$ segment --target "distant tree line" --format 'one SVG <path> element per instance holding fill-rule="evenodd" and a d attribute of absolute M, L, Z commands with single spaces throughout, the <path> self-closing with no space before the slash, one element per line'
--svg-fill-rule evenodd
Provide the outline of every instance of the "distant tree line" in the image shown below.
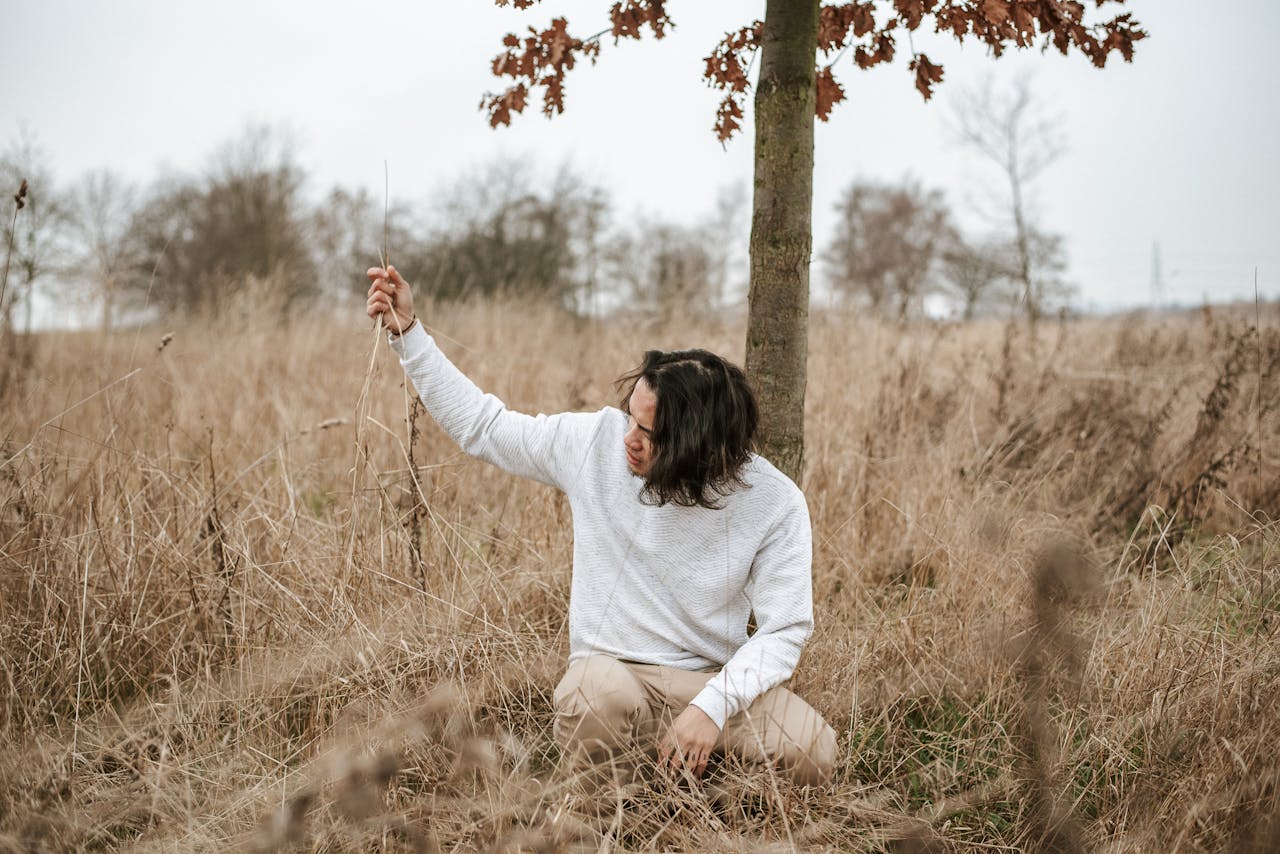
<path fill-rule="evenodd" d="M 32 190 L 15 227 L 14 284 L 3 311 L 30 311 L 32 293 L 45 285 L 70 312 L 92 305 L 104 328 L 161 314 L 200 312 L 215 315 L 243 306 L 246 294 L 257 311 L 325 304 L 363 292 L 363 269 L 378 262 L 384 248 L 423 292 L 441 301 L 500 295 L 546 301 L 581 315 L 621 309 L 667 314 L 717 309 L 745 284 L 745 192 L 729 188 L 712 200 L 696 226 L 657 218 L 620 216 L 606 190 L 563 167 L 548 177 L 522 159 L 473 166 L 419 207 L 398 200 L 386 211 L 381 193 L 338 187 L 309 197 L 307 177 L 282 133 L 255 126 L 215 152 L 202 172 L 164 176 L 143 190 L 106 171 L 92 172 L 66 188 L 55 185 L 45 153 L 28 137 L 11 144 L 0 160 L 5 187 L 29 176 Z"/>
<path fill-rule="evenodd" d="M 1073 290 L 1063 277 L 1067 262 L 1060 237 L 1030 227 L 1021 237 L 995 229 L 970 237 L 956 225 L 953 212 L 940 191 L 924 189 L 917 181 L 909 179 L 896 183 L 857 180 L 847 188 L 837 206 L 838 219 L 833 233 L 821 256 L 833 294 L 839 301 L 864 307 L 878 316 L 903 321 L 923 315 L 928 297 L 939 297 L 958 316 L 967 320 L 982 315 L 1025 315 L 1033 320 L 1066 304 Z"/>
<path fill-rule="evenodd" d="M 821 255 L 835 296 L 899 321 L 922 314 L 926 298 L 939 295 L 965 319 L 988 313 L 1021 313 L 1032 323 L 1048 311 L 1064 306 L 1074 293 L 1064 276 L 1068 264 L 1062 237 L 1043 228 L 1029 199 L 1032 182 L 1063 154 L 1064 146 L 1053 119 L 1042 112 L 1024 78 L 1006 91 L 996 91 L 989 81 L 979 88 L 962 91 L 950 118 L 952 135 L 986 164 L 986 197 L 971 204 L 968 214 L 987 225 L 976 233 L 964 233 L 941 191 L 927 189 L 911 178 L 895 183 L 855 180 L 840 197 L 836 227 Z"/>
<path fill-rule="evenodd" d="M 6 330 L 31 323 L 32 294 L 46 283 L 56 310 L 84 314 L 90 305 L 104 328 L 165 314 L 281 311 L 326 304 L 362 291 L 360 271 L 378 261 L 383 248 L 424 293 L 442 301 L 501 295 L 547 302 L 577 314 L 635 311 L 658 320 L 716 310 L 742 301 L 747 277 L 745 188 L 730 186 L 709 202 L 694 224 L 620 213 L 607 191 L 564 166 L 550 175 L 521 158 L 470 167 L 422 206 L 398 201 L 387 211 L 381 193 L 338 187 L 314 194 L 286 136 L 268 127 L 252 127 L 214 152 L 202 172 L 165 176 L 142 189 L 107 171 L 92 172 L 69 186 L 57 186 L 43 151 L 28 136 L 17 139 L 0 158 L 0 174 L 7 188 L 27 177 L 30 187 L 22 217 L 4 222 L 6 244 L 13 238 L 12 275 L 0 312 Z M 909 178 L 895 183 L 856 179 L 842 194 L 833 231 L 820 246 L 830 293 L 841 302 L 901 322 L 923 315 L 929 297 L 941 297 L 963 318 L 1022 309 L 1031 320 L 1064 301 L 1070 292 L 1062 277 L 1066 264 L 1061 238 L 1040 229 L 1026 201 L 1028 185 L 1061 149 L 1022 88 L 1001 99 L 988 90 L 972 94 L 956 113 L 956 136 L 996 167 L 1002 191 L 985 212 L 989 229 L 966 235 L 942 193 Z"/>

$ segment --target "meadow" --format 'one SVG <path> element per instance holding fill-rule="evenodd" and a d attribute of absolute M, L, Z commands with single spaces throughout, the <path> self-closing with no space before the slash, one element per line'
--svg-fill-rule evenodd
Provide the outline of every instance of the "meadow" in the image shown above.
<path fill-rule="evenodd" d="M 838 731 L 841 763 L 829 787 L 803 790 L 763 770 L 722 763 L 702 782 L 661 779 L 593 799 L 560 764 L 551 735 L 551 691 L 564 668 L 572 540 L 567 503 L 553 490 L 468 459 L 414 403 L 398 364 L 358 309 L 281 324 L 262 311 L 139 331 L 42 333 L 24 342 L 32 361 L 0 405 L 0 850 L 356 850 L 1277 851 L 1280 841 L 1280 311 L 1252 306 L 1164 315 L 1043 321 L 1036 330 L 995 320 L 891 326 L 845 311 L 815 312 L 811 327 L 804 486 L 813 519 L 816 632 L 791 683 Z M 483 388 L 524 412 L 594 409 L 618 401 L 612 382 L 652 347 L 702 346 L 741 359 L 743 317 L 583 320 L 543 307 L 499 301 L 424 310 L 446 353 Z"/>

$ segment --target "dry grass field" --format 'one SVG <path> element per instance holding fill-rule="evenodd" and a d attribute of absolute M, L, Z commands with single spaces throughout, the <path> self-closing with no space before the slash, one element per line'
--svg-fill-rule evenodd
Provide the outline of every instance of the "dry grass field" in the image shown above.
<path fill-rule="evenodd" d="M 415 415 L 397 362 L 359 315 L 301 320 L 285 330 L 254 318 L 160 330 L 39 335 L 28 375 L 5 392 L 0 427 L 0 850 L 456 850 L 1249 851 L 1280 851 L 1280 315 L 1248 310 L 1044 323 L 1036 335 L 995 322 L 895 328 L 836 313 L 813 317 L 805 487 L 815 527 L 815 632 L 792 683 L 837 729 L 842 761 L 830 787 L 798 790 L 764 771 L 722 764 L 700 783 L 659 778 L 593 800 L 561 769 L 550 734 L 551 692 L 564 666 L 571 546 L 568 506 L 554 491 L 465 457 L 427 416 Z M 741 359 L 742 319 L 661 327 L 621 320 L 589 322 L 515 304 L 484 304 L 428 312 L 447 353 L 484 388 L 526 412 L 598 407 L 616 401 L 611 382 L 651 347 L 704 346 Z"/>

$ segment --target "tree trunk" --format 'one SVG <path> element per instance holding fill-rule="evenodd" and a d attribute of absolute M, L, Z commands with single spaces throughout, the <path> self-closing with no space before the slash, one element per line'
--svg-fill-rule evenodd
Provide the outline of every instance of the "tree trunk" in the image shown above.
<path fill-rule="evenodd" d="M 102 296 L 103 302 L 102 306 L 101 331 L 104 335 L 112 332 L 114 321 L 115 299 L 115 290 L 114 277 L 109 274 L 100 279 L 103 290 Z"/>
<path fill-rule="evenodd" d="M 760 453 L 799 484 L 802 472 L 810 261 L 812 242 L 812 196 L 814 157 L 815 69 L 819 0 L 767 0 L 760 52 L 760 71 L 755 98 L 755 157 L 753 214 L 750 244 L 751 266 L 745 368 L 760 403 Z"/>
<path fill-rule="evenodd" d="M 1011 153 L 1006 167 L 1010 181 L 1012 204 L 1012 211 L 1015 227 L 1015 237 L 1019 263 L 1018 276 L 1023 288 L 1024 305 L 1029 325 L 1033 333 L 1039 318 L 1040 310 L 1038 295 L 1034 291 L 1032 278 L 1029 239 L 1024 213 L 1021 186 L 1021 177 L 1017 154 L 1016 144 L 1011 141 Z"/>

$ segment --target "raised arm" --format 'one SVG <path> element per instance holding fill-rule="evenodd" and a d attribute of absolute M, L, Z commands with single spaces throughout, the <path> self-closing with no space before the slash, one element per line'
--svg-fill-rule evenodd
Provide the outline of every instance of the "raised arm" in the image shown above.
<path fill-rule="evenodd" d="M 601 423 L 601 413 L 570 413 L 531 416 L 510 410 L 494 395 L 484 393 L 448 360 L 415 316 L 410 286 L 394 267 L 369 269 L 371 284 L 366 312 L 379 320 L 391 335 L 391 344 L 429 413 L 464 451 L 510 472 L 570 491 L 577 479 Z"/>

